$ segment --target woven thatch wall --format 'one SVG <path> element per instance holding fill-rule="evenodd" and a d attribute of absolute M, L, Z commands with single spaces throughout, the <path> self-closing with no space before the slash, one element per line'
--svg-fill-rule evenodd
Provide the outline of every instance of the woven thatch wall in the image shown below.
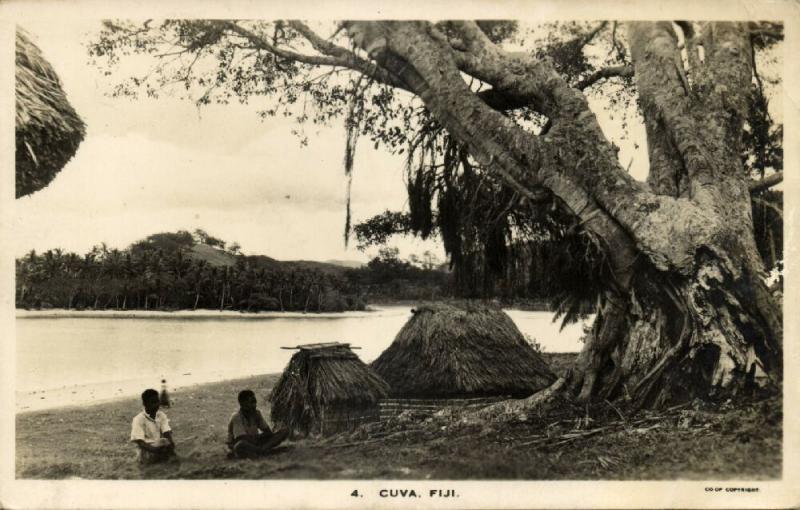
<path fill-rule="evenodd" d="M 302 349 L 293 355 L 270 396 L 272 420 L 296 432 L 303 433 L 318 432 L 323 429 L 323 422 L 327 416 L 332 419 L 339 420 L 346 415 L 358 416 L 368 414 L 373 407 L 377 413 L 377 401 L 387 396 L 389 386 L 354 354 L 348 347 L 338 346 L 319 349 Z"/>
<path fill-rule="evenodd" d="M 40 51 L 19 28 L 16 37 L 16 197 L 27 195 L 46 187 L 75 153 L 85 134 L 85 125 L 67 100 L 58 77 L 52 67 L 43 57 Z"/>
<path fill-rule="evenodd" d="M 533 350 L 509 316 L 499 308 L 486 304 L 462 302 L 446 304 L 431 304 L 418 307 L 411 318 L 400 331 L 393 342 L 371 365 L 390 385 L 390 395 L 400 397 L 425 397 L 490 396 L 501 395 L 526 396 L 551 384 L 556 378 L 539 354 Z"/>

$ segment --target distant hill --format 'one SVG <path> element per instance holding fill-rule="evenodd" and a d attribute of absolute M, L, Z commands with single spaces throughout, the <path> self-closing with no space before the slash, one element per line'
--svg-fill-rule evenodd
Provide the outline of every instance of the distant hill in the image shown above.
<path fill-rule="evenodd" d="M 271 270 L 289 270 L 293 268 L 304 269 L 313 269 L 321 271 L 325 273 L 341 275 L 345 270 L 355 266 L 347 266 L 325 262 L 301 260 L 291 261 L 280 261 L 265 255 L 250 255 L 244 257 L 250 263 L 258 267 Z M 220 248 L 199 243 L 192 246 L 188 254 L 190 258 L 197 260 L 203 260 L 213 266 L 221 267 L 226 266 L 230 267 L 235 265 L 238 257 Z"/>
<path fill-rule="evenodd" d="M 215 266 L 234 266 L 236 261 L 236 257 L 218 248 L 202 244 L 196 244 L 190 248 L 189 257 L 196 260 L 204 260 L 209 264 Z"/>
<path fill-rule="evenodd" d="M 366 263 L 358 261 L 350 260 L 341 260 L 332 259 L 323 261 L 324 263 L 349 268 L 355 268 L 355 269 L 366 266 Z"/>
<path fill-rule="evenodd" d="M 16 262 L 16 307 L 37 309 L 58 308 L 85 310 L 167 310 L 202 309 L 251 311 L 339 311 L 364 309 L 367 301 L 394 302 L 401 300 L 435 299 L 448 293 L 448 275 L 442 271 L 422 269 L 395 257 L 374 258 L 368 265 L 352 260 L 331 260 L 327 261 L 299 260 L 281 261 L 265 255 L 245 255 L 237 242 L 229 243 L 197 228 L 193 233 L 183 230 L 153 234 L 121 250 L 99 245 L 84 256 L 55 248 L 40 255 L 33 251 Z"/>

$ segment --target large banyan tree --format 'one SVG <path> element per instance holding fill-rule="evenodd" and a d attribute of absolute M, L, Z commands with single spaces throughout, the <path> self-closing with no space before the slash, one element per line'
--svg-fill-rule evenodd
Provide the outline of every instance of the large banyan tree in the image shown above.
<path fill-rule="evenodd" d="M 293 111 L 301 119 L 325 123 L 340 115 L 346 122 L 345 170 L 350 175 L 357 136 L 369 136 L 376 145 L 408 156 L 409 215 L 386 213 L 383 226 L 428 235 L 437 228 L 455 262 L 477 257 L 491 268 L 523 237 L 560 241 L 580 237 L 568 254 L 591 258 L 593 298 L 598 303 L 595 321 L 574 369 L 558 383 L 580 399 L 629 397 L 636 405 L 656 406 L 670 400 L 732 393 L 754 381 L 779 386 L 782 367 L 782 313 L 765 282 L 766 268 L 754 231 L 753 192 L 772 212 L 780 209 L 762 194 L 780 180 L 780 131 L 771 121 L 756 55 L 782 39 L 782 27 L 775 23 L 684 22 L 564 23 L 526 29 L 514 21 L 344 21 L 327 28 L 298 21 L 172 21 L 138 23 L 108 22 L 90 50 L 99 65 L 115 65 L 132 50 L 153 56 L 157 71 L 119 81 L 114 93 L 156 95 L 175 82 L 199 103 L 267 98 L 262 115 Z M 618 159 L 619 150 L 602 131 L 589 100 L 590 95 L 609 95 L 619 112 L 634 104 L 645 125 L 649 172 L 646 182 L 636 181 Z M 775 217 L 760 210 L 771 237 L 771 266 L 777 261 Z"/>

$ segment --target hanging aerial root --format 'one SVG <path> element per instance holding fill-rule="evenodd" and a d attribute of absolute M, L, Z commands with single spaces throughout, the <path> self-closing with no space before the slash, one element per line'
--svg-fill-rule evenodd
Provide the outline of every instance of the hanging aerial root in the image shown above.
<path fill-rule="evenodd" d="M 688 307 L 678 297 L 674 289 L 670 284 L 665 287 L 666 293 L 676 307 L 683 314 L 683 323 L 680 335 L 677 342 L 669 349 L 664 354 L 645 376 L 637 383 L 633 390 L 633 399 L 636 404 L 635 407 L 639 408 L 643 407 L 654 388 L 656 382 L 660 380 L 665 369 L 679 359 L 688 346 L 691 333 L 691 321 Z"/>
<path fill-rule="evenodd" d="M 593 397 L 602 371 L 613 349 L 624 336 L 628 306 L 621 302 L 621 297 L 608 292 L 604 298 L 604 303 L 596 318 L 591 333 L 585 342 L 587 342 L 576 361 L 576 372 L 571 384 L 571 390 L 578 395 L 576 399 L 580 402 L 587 402 Z"/>

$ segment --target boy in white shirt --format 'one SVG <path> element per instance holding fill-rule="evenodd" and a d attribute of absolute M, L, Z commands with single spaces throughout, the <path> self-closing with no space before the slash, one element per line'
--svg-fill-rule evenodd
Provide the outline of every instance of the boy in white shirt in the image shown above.
<path fill-rule="evenodd" d="M 141 396 L 144 410 L 133 418 L 132 423 L 130 441 L 138 445 L 138 457 L 140 462 L 147 463 L 161 462 L 175 456 L 175 444 L 173 440 L 168 418 L 164 412 L 159 410 L 159 393 L 153 389 L 146 389 Z"/>

